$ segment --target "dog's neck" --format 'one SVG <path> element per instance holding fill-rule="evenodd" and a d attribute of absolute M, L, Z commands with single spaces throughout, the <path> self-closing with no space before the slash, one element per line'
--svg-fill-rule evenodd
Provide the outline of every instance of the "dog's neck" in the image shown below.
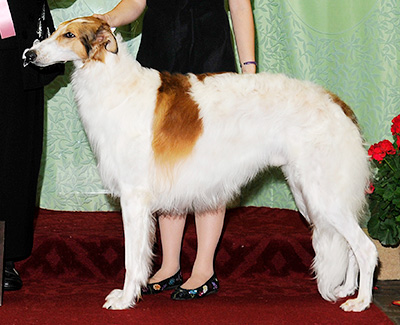
<path fill-rule="evenodd" d="M 136 89 L 140 89 L 144 88 L 147 81 L 155 79 L 149 75 L 158 74 L 158 71 L 152 69 L 144 68 L 135 59 L 129 51 L 126 44 L 121 41 L 118 45 L 119 50 L 117 54 L 107 52 L 104 59 L 104 62 L 95 60 L 81 60 L 73 61 L 74 69 L 72 79 L 75 92 L 85 93 L 109 93 L 109 98 L 116 98 L 112 93 L 116 89 L 124 89 L 128 86 L 136 85 L 131 91 L 132 95 Z M 117 105 L 117 102 L 113 101 L 112 106 Z"/>

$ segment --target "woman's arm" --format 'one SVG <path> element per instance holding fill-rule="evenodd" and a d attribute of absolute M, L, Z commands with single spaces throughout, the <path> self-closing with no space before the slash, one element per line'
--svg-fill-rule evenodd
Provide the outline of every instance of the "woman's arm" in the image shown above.
<path fill-rule="evenodd" d="M 117 27 L 125 25 L 130 23 L 140 17 L 144 10 L 146 6 L 146 0 L 122 0 L 115 8 L 108 12 L 104 14 L 94 14 L 93 16 L 104 20 L 112 27 Z"/>
<path fill-rule="evenodd" d="M 244 65 L 243 63 L 248 62 L 255 62 L 255 38 L 253 14 L 251 5 L 250 0 L 229 0 L 229 6 L 232 19 L 234 33 L 238 50 L 239 58 L 242 68 L 243 73 L 256 73 L 256 64 L 248 64 Z"/>

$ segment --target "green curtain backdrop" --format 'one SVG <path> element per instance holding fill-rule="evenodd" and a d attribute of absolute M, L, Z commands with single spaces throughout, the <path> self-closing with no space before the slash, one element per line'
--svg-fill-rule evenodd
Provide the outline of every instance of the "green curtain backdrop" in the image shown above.
<path fill-rule="evenodd" d="M 367 145 L 390 137 L 390 120 L 400 113 L 400 74 L 399 70 L 400 38 L 400 1 L 396 0 L 253 0 L 256 31 L 258 71 L 282 72 L 296 78 L 314 81 L 337 94 L 352 107 L 358 117 Z M 40 206 L 46 209 L 95 211 L 120 209 L 118 203 L 111 199 L 103 188 L 96 167 L 96 163 L 79 119 L 69 83 L 70 63 L 64 76 L 59 78 L 46 88 L 47 110 L 45 145 L 41 175 Z M 234 204 L 295 208 L 293 199 L 282 175 L 277 168 L 262 173 L 250 184 L 244 188 L 241 196 Z M 56 25 L 65 20 L 107 11 L 117 4 L 117 0 L 55 0 L 49 1 Z M 132 54 L 135 55 L 140 39 L 141 22 L 137 22 L 118 30 L 129 43 Z"/>

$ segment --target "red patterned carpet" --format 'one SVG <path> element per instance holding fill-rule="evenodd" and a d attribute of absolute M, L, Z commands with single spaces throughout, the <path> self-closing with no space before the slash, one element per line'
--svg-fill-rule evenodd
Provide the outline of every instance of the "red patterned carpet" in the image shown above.
<path fill-rule="evenodd" d="M 17 265 L 24 280 L 24 288 L 18 292 L 6 292 L 0 312 L 1 324 L 156 324 L 351 324 L 393 324 L 375 305 L 363 313 L 345 313 L 339 309 L 340 302 L 334 304 L 324 301 L 318 293 L 316 284 L 309 269 L 313 256 L 309 229 L 297 212 L 289 210 L 247 207 L 228 210 L 223 237 L 216 258 L 216 270 L 221 286 L 220 292 L 204 299 L 180 302 L 172 301 L 167 293 L 146 297 L 133 309 L 124 311 L 109 311 L 101 308 L 105 297 L 111 289 L 122 287 L 124 258 L 121 217 L 119 213 L 106 213 L 60 212 L 40 210 L 36 226 L 34 251 L 32 257 Z M 189 218 L 183 246 L 182 267 L 184 277 L 188 276 L 195 255 L 196 241 L 193 218 Z"/>

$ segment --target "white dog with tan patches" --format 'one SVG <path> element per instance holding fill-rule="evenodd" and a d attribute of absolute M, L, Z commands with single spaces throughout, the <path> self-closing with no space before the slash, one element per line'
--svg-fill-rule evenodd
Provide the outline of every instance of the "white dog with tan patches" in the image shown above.
<path fill-rule="evenodd" d="M 340 307 L 347 311 L 362 311 L 371 304 L 373 275 L 377 259 L 376 248 L 361 229 L 358 222 L 365 206 L 365 190 L 369 183 L 370 173 L 367 154 L 354 116 L 350 108 L 337 97 L 317 85 L 273 74 L 241 75 L 230 73 L 194 75 L 172 75 L 141 67 L 131 56 L 119 36 L 115 38 L 106 22 L 92 17 L 85 17 L 62 23 L 51 37 L 26 50 L 24 56 L 27 63 L 45 66 L 58 62 L 73 61 L 75 65 L 72 81 L 81 118 L 97 160 L 104 185 L 115 195 L 120 197 L 124 224 L 126 273 L 123 290 L 113 290 L 106 299 L 105 308 L 124 309 L 133 306 L 140 296 L 141 287 L 146 285 L 152 262 L 152 246 L 154 238 L 154 221 L 152 214 L 157 211 L 180 213 L 213 209 L 224 204 L 261 170 L 269 166 L 280 166 L 285 174 L 299 210 L 311 226 L 315 257 L 313 265 L 320 293 L 324 299 L 332 301 L 353 294 L 358 287 L 358 296 L 343 303 Z"/>

